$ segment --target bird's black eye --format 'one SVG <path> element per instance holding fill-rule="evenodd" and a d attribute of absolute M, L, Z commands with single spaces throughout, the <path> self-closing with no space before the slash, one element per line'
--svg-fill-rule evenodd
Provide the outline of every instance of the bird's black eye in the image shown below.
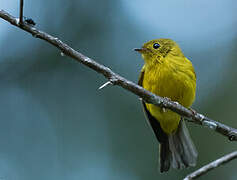
<path fill-rule="evenodd" d="M 156 43 L 154 43 L 153 46 L 154 49 L 158 49 L 160 46 L 160 44 Z"/>

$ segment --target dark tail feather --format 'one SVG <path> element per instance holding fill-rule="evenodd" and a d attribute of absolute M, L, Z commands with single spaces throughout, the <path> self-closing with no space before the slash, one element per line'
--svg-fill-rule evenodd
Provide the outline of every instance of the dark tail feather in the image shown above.
<path fill-rule="evenodd" d="M 185 124 L 184 120 L 181 119 L 179 126 L 176 132 L 168 137 L 169 141 L 169 148 L 171 152 L 172 156 L 172 161 L 171 163 L 173 168 L 180 169 L 187 168 L 185 167 L 195 166 L 196 164 L 198 154 L 196 149 L 192 141 L 187 128 Z"/>
<path fill-rule="evenodd" d="M 159 155 L 160 159 L 159 158 L 160 166 L 160 172 L 164 172 L 168 171 L 170 167 L 171 157 L 171 153 L 169 148 L 169 144 L 167 140 L 166 142 L 161 143 L 159 147 L 160 147 L 159 151 Z"/>
<path fill-rule="evenodd" d="M 173 168 L 180 169 L 186 168 L 191 166 L 195 166 L 198 154 L 194 145 L 191 139 L 187 128 L 186 127 L 185 123 L 182 119 L 176 132 L 175 133 L 168 136 L 168 141 L 160 143 L 160 172 L 165 172 L 169 170 L 170 166 L 171 164 Z"/>
<path fill-rule="evenodd" d="M 143 101 L 143 107 L 149 123 L 151 126 L 157 138 L 160 143 L 160 170 L 161 172 L 165 172 L 169 170 L 171 164 L 173 168 L 179 169 L 191 166 L 195 166 L 197 157 L 198 154 L 194 145 L 191 139 L 187 128 L 186 127 L 185 122 L 181 119 L 179 126 L 177 130 L 174 134 L 168 135 L 164 132 L 163 131 L 159 123 L 150 113 L 147 109 L 145 104 Z"/>

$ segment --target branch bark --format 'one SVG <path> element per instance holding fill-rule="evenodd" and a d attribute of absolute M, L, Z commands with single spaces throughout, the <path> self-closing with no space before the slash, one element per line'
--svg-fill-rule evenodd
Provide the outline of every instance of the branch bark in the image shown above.
<path fill-rule="evenodd" d="M 186 180 L 190 180 L 195 179 L 209 172 L 209 171 L 214 169 L 236 158 L 237 158 L 237 151 L 235 151 L 222 157 L 206 165 L 190 174 L 183 179 Z"/>
<path fill-rule="evenodd" d="M 169 109 L 179 114 L 188 120 L 192 122 L 209 128 L 227 137 L 232 141 L 237 141 L 237 129 L 230 127 L 226 125 L 213 120 L 199 113 L 195 113 L 191 110 L 184 107 L 178 103 L 169 100 L 156 95 L 146 90 L 140 86 L 128 80 L 117 74 L 107 67 L 98 63 L 92 59 L 86 56 L 75 50 L 65 43 L 59 39 L 48 34 L 24 23 L 18 23 L 17 19 L 3 10 L 0 10 L 0 17 L 15 26 L 33 35 L 33 37 L 41 39 L 49 43 L 57 48 L 64 54 L 83 64 L 88 67 L 101 74 L 110 81 L 110 84 L 117 85 L 129 91 L 143 99 L 145 102 L 150 103 L 156 105 L 160 107 Z"/>

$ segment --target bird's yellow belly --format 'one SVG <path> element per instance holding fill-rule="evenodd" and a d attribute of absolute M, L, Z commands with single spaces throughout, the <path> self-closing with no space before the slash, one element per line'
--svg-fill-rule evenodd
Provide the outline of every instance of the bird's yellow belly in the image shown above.
<path fill-rule="evenodd" d="M 172 99 L 170 100 L 178 102 L 182 105 L 186 107 L 190 107 L 195 97 L 195 90 L 196 84 L 195 86 L 196 81 L 190 81 L 190 79 L 185 75 L 181 73 L 182 74 L 174 74 L 170 73 L 156 74 L 160 72 L 153 72 L 151 69 L 144 74 L 143 87 L 149 91 L 162 97 L 166 97 Z M 147 108 L 152 115 L 158 120 L 161 126 L 161 127 L 165 133 L 170 134 L 174 132 L 178 127 L 181 118 L 178 114 L 167 109 L 161 109 L 161 108 L 151 104 L 146 104 Z"/>

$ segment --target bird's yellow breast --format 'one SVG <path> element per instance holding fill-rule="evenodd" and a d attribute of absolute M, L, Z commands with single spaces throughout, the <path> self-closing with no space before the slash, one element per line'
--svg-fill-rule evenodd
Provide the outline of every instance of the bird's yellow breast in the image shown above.
<path fill-rule="evenodd" d="M 149 91 L 160 96 L 169 98 L 173 101 L 175 101 L 186 107 L 190 107 L 195 99 L 196 79 L 194 71 L 191 63 L 186 57 L 182 57 L 186 59 L 181 59 L 181 62 L 177 61 L 171 62 L 173 60 L 167 59 L 161 64 L 157 63 L 149 64 L 145 64 L 144 78 L 143 81 L 142 86 Z M 158 120 L 161 126 L 165 133 L 169 134 L 175 131 L 179 125 L 180 117 L 178 114 L 169 110 L 165 110 L 165 111 L 158 107 L 154 105 L 150 104 L 146 104 L 147 108 L 152 115 Z"/>

